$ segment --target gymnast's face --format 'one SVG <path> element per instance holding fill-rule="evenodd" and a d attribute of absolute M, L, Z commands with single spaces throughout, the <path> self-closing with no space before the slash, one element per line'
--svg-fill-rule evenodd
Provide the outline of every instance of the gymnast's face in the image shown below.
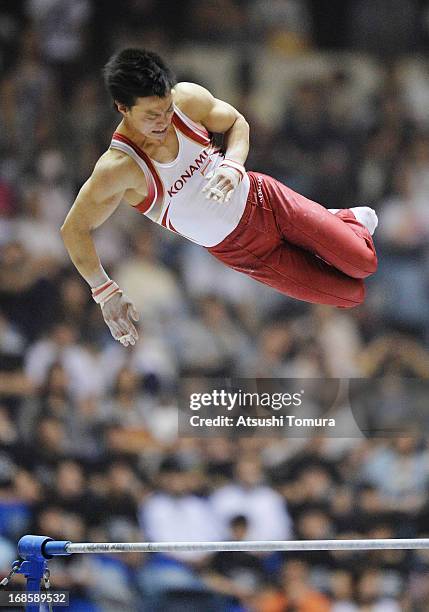
<path fill-rule="evenodd" d="M 126 121 L 130 126 L 148 139 L 160 142 L 164 140 L 168 132 L 168 129 L 171 123 L 174 110 L 173 99 L 173 91 L 172 91 L 162 98 L 155 96 L 143 97 L 137 98 L 136 102 L 131 108 L 118 103 L 118 109 L 123 115 Z"/>

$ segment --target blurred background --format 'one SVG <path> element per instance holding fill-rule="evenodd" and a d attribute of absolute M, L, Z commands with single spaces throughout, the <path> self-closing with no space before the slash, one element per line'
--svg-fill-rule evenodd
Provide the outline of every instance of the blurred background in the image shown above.
<path fill-rule="evenodd" d="M 422 0 L 186 0 L 179 1 L 3 0 L 0 4 L 0 531 L 0 574 L 5 576 L 15 555 L 16 540 L 26 532 L 79 541 L 201 540 L 372 537 L 412 537 L 429 533 L 428 438 L 412 428 L 396 439 L 367 439 L 358 433 L 351 439 L 189 439 L 177 437 L 176 387 L 183 376 L 304 377 L 365 377 L 386 375 L 427 378 L 429 374 L 429 206 L 429 2 Z M 375 238 L 380 260 L 379 272 L 367 283 L 368 297 L 364 305 L 350 312 L 293 301 L 222 266 L 203 249 L 158 228 L 124 205 L 96 234 L 97 248 L 107 271 L 133 299 L 141 313 L 140 342 L 128 350 L 112 340 L 86 285 L 68 261 L 58 230 L 78 190 L 107 146 L 119 118 L 104 90 L 99 71 L 112 52 L 127 46 L 144 46 L 160 53 L 174 68 L 179 80 L 196 81 L 237 107 L 251 123 L 251 152 L 246 167 L 268 173 L 328 207 L 373 206 L 381 219 Z M 372 553 L 250 554 L 75 556 L 52 563 L 53 586 L 71 590 L 72 611 L 138 611 L 325 612 L 424 612 L 429 609 L 428 553 L 386 550 Z M 399 407 L 394 384 L 380 406 L 386 413 Z"/>

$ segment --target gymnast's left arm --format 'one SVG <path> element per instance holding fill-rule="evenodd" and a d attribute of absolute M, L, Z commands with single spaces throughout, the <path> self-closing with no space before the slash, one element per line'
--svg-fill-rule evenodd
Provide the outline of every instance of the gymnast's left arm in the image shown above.
<path fill-rule="evenodd" d="M 244 117 L 231 105 L 214 97 L 208 90 L 198 85 L 190 83 L 180 83 L 175 88 L 175 100 L 179 107 L 192 119 L 202 124 L 211 132 L 224 134 L 226 151 L 224 160 L 210 179 L 204 189 L 209 198 L 228 201 L 245 174 L 244 166 L 249 150 L 249 125 Z"/>

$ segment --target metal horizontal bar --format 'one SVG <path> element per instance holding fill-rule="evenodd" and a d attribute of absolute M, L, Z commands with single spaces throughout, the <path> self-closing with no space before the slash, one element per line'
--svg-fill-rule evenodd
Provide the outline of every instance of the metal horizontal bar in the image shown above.
<path fill-rule="evenodd" d="M 324 550 L 328 551 L 343 550 L 355 551 L 364 550 L 405 549 L 429 549 L 429 538 L 427 539 L 372 539 L 336 540 L 268 541 L 234 541 L 212 542 L 157 542 L 135 543 L 66 543 L 64 547 L 64 554 L 87 553 L 164 552 L 188 552 L 249 551 L 260 552 L 283 551 L 317 551 Z"/>

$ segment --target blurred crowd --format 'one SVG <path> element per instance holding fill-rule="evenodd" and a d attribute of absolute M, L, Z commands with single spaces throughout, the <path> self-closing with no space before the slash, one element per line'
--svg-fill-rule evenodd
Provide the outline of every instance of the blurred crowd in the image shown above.
<path fill-rule="evenodd" d="M 42 533 L 58 539 L 104 541 L 399 537 L 426 535 L 429 512 L 429 454 L 426 439 L 411 429 L 396 439 L 366 439 L 360 432 L 347 439 L 188 439 L 177 435 L 177 387 L 183 376 L 238 377 L 429 377 L 429 245 L 429 116 L 428 5 L 422 1 L 226 0 L 167 2 L 128 0 L 119 3 L 84 0 L 4 0 L 0 7 L 0 399 L 0 574 L 5 574 L 15 555 L 15 541 L 25 533 Z M 330 208 L 369 204 L 377 210 L 381 222 L 375 237 L 380 264 L 378 273 L 367 284 L 368 296 L 364 306 L 348 311 L 293 301 L 220 265 L 205 250 L 155 226 L 125 205 L 94 235 L 104 267 L 133 300 L 141 314 L 138 345 L 127 349 L 114 342 L 86 285 L 69 262 L 58 230 L 77 192 L 108 145 L 118 118 L 101 83 L 100 67 L 117 47 L 136 44 L 157 50 L 174 64 L 178 77 L 210 86 L 210 70 L 224 54 L 235 61 L 234 101 L 251 123 L 251 153 L 246 167 L 272 175 Z M 254 554 L 248 553 L 167 555 L 75 556 L 51 563 L 54 587 L 71 589 L 72 611 L 191 610 L 246 612 L 394 612 L 427 610 L 429 557 L 425 552 L 385 551 L 369 553 Z M 285 69 L 310 56 L 328 67 L 316 76 L 297 76 L 285 87 L 272 119 L 256 101 L 258 69 L 267 55 Z M 369 82 L 347 70 L 350 57 L 368 64 L 376 78 Z M 191 45 L 205 79 L 186 60 Z M 397 398 L 394 389 L 382 408 L 387 414 Z"/>

